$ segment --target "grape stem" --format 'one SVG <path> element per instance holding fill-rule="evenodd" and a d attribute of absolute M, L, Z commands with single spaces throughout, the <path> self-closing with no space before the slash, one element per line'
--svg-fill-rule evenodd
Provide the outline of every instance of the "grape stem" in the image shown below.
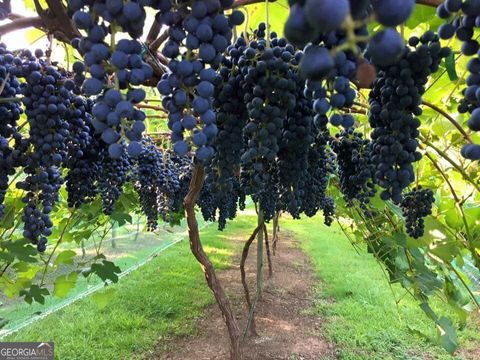
<path fill-rule="evenodd" d="M 46 51 L 46 55 L 47 65 L 49 65 L 49 67 L 52 63 L 51 59 L 52 51 L 53 46 L 54 38 L 52 34 L 48 34 L 48 47 Z"/>
<path fill-rule="evenodd" d="M 154 41 L 156 41 L 158 35 L 161 29 L 162 25 L 157 19 L 155 16 L 155 20 L 153 22 L 146 39 L 146 43 L 150 46 Z"/>
<path fill-rule="evenodd" d="M 369 106 L 363 103 L 354 101 L 354 103 L 353 104 L 366 109 L 369 109 Z"/>
<path fill-rule="evenodd" d="M 269 0 L 265 0 L 265 8 L 266 26 L 266 45 L 268 49 L 270 46 L 270 31 L 269 12 Z"/>
<path fill-rule="evenodd" d="M 10 73 L 7 73 L 7 74 L 4 79 L 0 87 L 0 94 L 2 94 L 7 83 L 10 77 Z"/>
<path fill-rule="evenodd" d="M 149 109 L 159 111 L 164 113 L 168 113 L 167 112 L 163 107 L 159 106 L 144 104 L 136 104 L 138 105 L 134 105 L 139 109 Z"/>
<path fill-rule="evenodd" d="M 0 98 L 0 104 L 7 103 L 16 102 L 20 102 L 22 101 L 22 97 L 13 97 L 9 98 Z"/>
<path fill-rule="evenodd" d="M 12 263 L 13 262 L 8 262 L 5 267 L 4 267 L 0 273 L 0 278 L 3 277 L 4 274 L 8 268 Z"/>
<path fill-rule="evenodd" d="M 474 302 L 476 304 L 477 308 L 480 308 L 480 304 L 477 300 L 476 296 L 475 295 L 470 288 L 466 283 L 461 275 L 450 262 L 448 264 L 447 262 L 449 269 L 455 273 L 457 277 L 464 286 L 469 294 L 471 298 Z"/>
<path fill-rule="evenodd" d="M 110 226 L 108 228 L 106 227 L 99 242 L 98 247 L 97 247 L 95 243 L 95 247 L 97 258 L 100 254 L 101 248 L 102 248 L 103 242 L 112 229 L 114 225 L 114 223 L 112 223 L 108 222 L 108 223 Z M 107 222 L 103 224 L 102 225 L 102 226 L 107 224 Z"/>
<path fill-rule="evenodd" d="M 353 108 L 343 108 L 342 111 L 346 112 L 359 114 L 364 115 L 368 115 L 368 111 L 366 110 L 359 109 Z"/>
<path fill-rule="evenodd" d="M 264 2 L 266 0 L 235 0 L 231 8 L 236 8 L 253 4 Z M 277 0 L 270 0 L 271 2 L 275 2 Z"/>
<path fill-rule="evenodd" d="M 471 234 L 462 203 L 448 177 L 435 160 L 430 154 L 426 153 L 425 154 L 432 163 L 437 170 L 444 179 L 450 189 L 452 195 L 455 201 L 455 203 L 462 216 L 462 220 L 464 224 L 468 239 L 467 240 L 467 246 L 470 250 L 473 256 L 477 262 L 480 262 L 478 255 L 476 254 L 476 250 L 475 246 L 471 243 Z"/>
<path fill-rule="evenodd" d="M 48 258 L 46 262 L 45 261 L 45 266 L 43 272 L 41 280 L 40 287 L 44 285 L 46 283 L 44 283 L 47 271 L 50 263 L 58 247 L 63 240 L 63 238 L 68 227 L 70 223 L 70 222 L 75 214 L 77 209 L 74 209 L 71 213 L 71 214 L 66 223 L 58 240 Z"/>
<path fill-rule="evenodd" d="M 80 36 L 80 33 L 73 23 L 68 17 L 65 6 L 61 0 L 47 0 L 49 11 L 43 10 L 40 16 L 27 17 L 17 16 L 9 23 L 0 26 L 0 36 L 18 30 L 33 27 L 39 28 L 41 31 L 52 33 L 61 41 L 69 43 L 74 38 Z M 235 0 L 231 8 L 236 8 L 258 3 L 265 1 L 263 0 Z M 417 4 L 425 5 L 435 7 L 441 4 L 443 0 L 416 0 Z M 150 35 L 152 38 L 155 33 L 156 28 L 152 27 Z M 269 0 L 273 2 L 276 0 Z"/>
<path fill-rule="evenodd" d="M 424 137 L 420 136 L 420 140 L 422 140 L 424 144 L 432 148 L 433 149 L 448 162 L 463 176 L 465 180 L 466 180 L 472 185 L 473 185 L 476 190 L 480 192 L 480 186 L 463 170 L 461 166 L 460 166 L 454 161 L 445 152 L 441 150 L 429 141 Z"/>
<path fill-rule="evenodd" d="M 436 7 L 443 3 L 443 0 L 416 0 L 417 5 L 418 4 L 425 5 L 429 6 Z"/>
<path fill-rule="evenodd" d="M 151 51 L 157 51 L 159 48 L 168 38 L 169 37 L 168 30 L 165 30 L 159 37 L 154 40 L 150 43 L 149 42 L 149 47 Z"/>
<path fill-rule="evenodd" d="M 259 231 L 257 235 L 257 263 L 256 286 L 256 301 L 262 297 L 263 287 L 263 276 L 264 260 L 263 256 L 264 240 L 264 231 Z M 263 227 L 265 226 L 264 219 L 264 213 L 259 202 L 258 207 L 258 225 Z M 253 316 L 253 313 L 250 314 Z"/>
<path fill-rule="evenodd" d="M 0 26 L 0 36 L 17 30 L 33 27 L 35 27 L 47 33 L 53 34 L 58 40 L 69 43 L 72 39 L 81 35 L 79 31 L 68 16 L 66 6 L 62 0 L 45 0 L 48 6 L 47 10 L 42 8 L 38 0 L 34 0 L 36 9 L 39 16 L 29 17 L 25 17 L 16 15 L 11 22 Z"/>
<path fill-rule="evenodd" d="M 466 141 L 467 141 L 471 144 L 473 142 L 470 136 L 455 119 L 444 110 L 439 107 L 436 105 L 431 103 L 424 100 L 422 100 L 422 104 L 432 109 L 443 116 L 453 124 L 462 134 Z"/>

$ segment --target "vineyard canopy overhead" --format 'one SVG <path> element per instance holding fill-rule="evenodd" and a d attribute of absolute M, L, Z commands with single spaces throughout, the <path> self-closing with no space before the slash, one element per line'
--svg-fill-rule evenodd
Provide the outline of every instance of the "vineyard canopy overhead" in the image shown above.
<path fill-rule="evenodd" d="M 161 221 L 176 225 L 186 216 L 192 253 L 202 266 L 207 281 L 224 316 L 231 341 L 231 358 L 242 359 L 241 331 L 227 297 L 202 246 L 196 219 L 197 207 L 205 220 L 217 222 L 222 231 L 251 197 L 258 215 L 256 230 L 247 243 L 246 251 L 257 235 L 258 250 L 262 250 L 265 223 L 272 223 L 276 232 L 280 212 L 297 219 L 322 213 L 326 227 L 336 221 L 380 262 L 392 283 L 400 283 L 437 327 L 439 344 L 452 353 L 459 346 L 455 329 L 463 326 L 470 311 L 479 304 L 465 267 L 472 265 L 480 271 L 480 59 L 479 54 L 480 0 L 305 0 L 301 1 L 215 0 L 26 0 L 22 2 L 0 1 L 0 36 L 42 34 L 47 40 L 45 49 L 18 49 L 9 42 L 0 45 L 0 282 L 3 295 L 43 303 L 47 295 L 65 296 L 81 277 L 97 276 L 104 281 L 117 281 L 120 269 L 103 255 L 101 240 L 93 257 L 81 261 L 81 268 L 57 276 L 53 288 L 45 276 L 74 261 L 76 250 L 95 235 L 132 221 L 132 212 L 146 216 L 148 230 L 155 231 Z M 249 301 L 250 325 L 262 286 L 262 255 L 259 251 L 256 301 Z M 441 297 L 452 310 L 449 317 L 428 305 L 431 296 Z M 21 2 L 27 16 L 14 12 Z"/>

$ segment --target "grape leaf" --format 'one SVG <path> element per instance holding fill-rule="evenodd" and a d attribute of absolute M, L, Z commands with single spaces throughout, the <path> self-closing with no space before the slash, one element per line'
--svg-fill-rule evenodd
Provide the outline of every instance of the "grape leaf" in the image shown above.
<path fill-rule="evenodd" d="M 43 305 L 45 301 L 45 296 L 47 296 L 51 293 L 46 288 L 42 288 L 35 284 L 30 286 L 31 287 L 27 290 L 21 290 L 19 295 L 24 297 L 24 299 L 27 303 L 32 304 L 33 301 L 37 302 Z"/>
<path fill-rule="evenodd" d="M 121 273 L 121 269 L 112 262 L 105 260 L 104 260 L 100 263 L 96 263 L 91 266 L 91 272 L 94 273 L 104 281 L 110 280 L 113 282 L 117 282 L 118 278 L 117 274 Z"/>
<path fill-rule="evenodd" d="M 72 250 L 67 250 L 60 252 L 56 258 L 54 264 L 54 266 L 58 266 L 59 264 L 63 264 L 72 265 L 73 263 L 73 259 L 76 255 L 76 252 Z"/>
<path fill-rule="evenodd" d="M 99 308 L 102 309 L 106 307 L 116 293 L 116 289 L 115 289 L 110 286 L 111 287 L 109 287 L 103 291 L 96 292 L 96 293 L 92 295 L 92 299 Z"/>
<path fill-rule="evenodd" d="M 67 296 L 70 291 L 74 288 L 77 282 L 78 277 L 78 273 L 76 272 L 71 272 L 70 274 L 66 275 L 62 275 L 56 278 L 54 285 L 54 289 L 53 294 L 58 297 L 63 298 Z"/>

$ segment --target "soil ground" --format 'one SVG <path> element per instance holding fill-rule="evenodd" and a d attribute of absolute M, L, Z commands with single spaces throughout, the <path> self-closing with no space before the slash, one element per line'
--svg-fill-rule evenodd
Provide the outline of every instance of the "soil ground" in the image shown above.
<path fill-rule="evenodd" d="M 283 231 L 279 239 L 276 255 L 272 256 L 273 268 L 273 276 L 269 279 L 265 258 L 265 278 L 263 295 L 256 308 L 256 329 L 258 336 L 249 335 L 244 344 L 245 360 L 266 360 L 281 359 L 298 360 L 333 359 L 337 358 L 335 346 L 322 338 L 322 318 L 309 315 L 313 300 L 313 291 L 316 281 L 312 267 L 307 257 L 299 248 L 298 242 L 288 233 Z M 212 304 L 205 312 L 204 316 L 198 320 L 196 334 L 189 336 L 159 342 L 147 359 L 178 360 L 229 359 L 227 331 L 216 303 Z M 230 299 L 242 331 L 247 321 L 248 314 L 246 308 L 243 288 L 241 284 L 239 265 L 217 273 Z M 246 266 L 247 281 L 253 298 L 255 290 L 256 258 L 256 244 L 252 243 Z M 240 264 L 238 255 L 233 264 Z M 243 243 L 246 239 L 235 239 Z"/>

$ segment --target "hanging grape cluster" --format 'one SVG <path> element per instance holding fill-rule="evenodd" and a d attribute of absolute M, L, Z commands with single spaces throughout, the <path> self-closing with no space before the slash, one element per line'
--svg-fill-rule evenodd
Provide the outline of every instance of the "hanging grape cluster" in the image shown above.
<path fill-rule="evenodd" d="M 421 153 L 417 151 L 420 122 L 417 116 L 422 115 L 421 101 L 429 75 L 438 70 L 441 60 L 450 54 L 450 49 L 440 47 L 438 36 L 429 30 L 419 38 L 413 36 L 409 41 L 410 47 L 405 47 L 402 58 L 396 64 L 381 68 L 379 72 L 369 99 L 370 107 L 369 121 L 373 129 L 372 136 L 372 160 L 376 167 L 376 176 L 378 183 L 384 190 L 381 194 L 382 199 L 399 203 L 404 189 L 415 180 L 413 163 L 421 159 Z"/>
<path fill-rule="evenodd" d="M 95 130 L 102 135 L 101 139 L 109 145 L 108 152 L 111 158 L 119 160 L 123 154 L 128 139 L 128 151 L 131 156 L 138 156 L 141 150 L 140 140 L 145 129 L 144 121 L 146 116 L 141 110 L 135 109 L 135 105 L 144 100 L 146 95 L 144 89 L 137 87 L 153 76 L 153 71 L 150 65 L 146 64 L 142 58 L 143 47 L 137 39 L 142 35 L 146 14 L 144 7 L 136 1 L 113 0 L 109 1 L 88 1 L 77 0 L 69 2 L 69 11 L 76 26 L 87 33 L 85 37 L 74 39 L 72 45 L 83 55 L 83 62 L 74 63 L 75 79 L 78 83 L 83 82 L 82 87 L 83 93 L 88 96 L 97 96 L 93 111 Z M 126 31 L 132 39 L 122 39 L 115 42 L 115 34 L 121 31 Z M 89 77 L 85 79 L 84 71 L 89 72 Z M 110 43 L 106 43 L 108 34 Z"/>
<path fill-rule="evenodd" d="M 416 239 L 424 235 L 424 226 L 425 228 L 424 218 L 432 214 L 432 206 L 435 201 L 432 189 L 430 189 L 419 187 L 405 194 L 401 204 L 406 223 L 406 232 L 412 237 Z"/>
<path fill-rule="evenodd" d="M 181 157 L 169 151 L 163 151 L 157 148 L 156 145 L 147 139 L 144 139 L 144 147 L 139 157 L 135 160 L 136 164 L 134 177 L 135 181 L 135 188 L 139 196 L 142 209 L 147 218 L 147 228 L 152 231 L 156 229 L 160 218 L 166 222 L 170 222 L 174 221 L 173 214 L 177 213 L 182 210 L 183 200 L 187 193 L 188 185 L 190 181 L 191 159 L 187 157 Z"/>
<path fill-rule="evenodd" d="M 370 198 L 374 196 L 376 191 L 375 186 L 375 167 L 372 162 L 371 143 L 369 140 L 363 138 L 362 134 L 351 129 L 349 129 L 337 134 L 333 140 L 332 138 L 331 147 L 336 154 L 340 184 L 340 188 L 345 198 L 351 205 L 354 199 L 359 201 L 361 207 L 365 209 L 365 205 L 369 202 Z"/>
<path fill-rule="evenodd" d="M 326 197 L 327 179 L 327 136 L 326 123 L 321 136 L 317 138 L 317 131 L 313 123 L 314 114 L 311 97 L 304 92 L 305 80 L 297 70 L 303 54 L 284 39 L 272 33 L 267 37 L 265 24 L 260 24 L 253 34 L 239 37 L 228 49 L 228 55 L 224 60 L 218 77 L 219 89 L 215 96 L 219 132 L 214 142 L 215 154 L 207 164 L 206 184 L 200 196 L 199 202 L 204 218 L 211 221 L 218 219 L 220 229 L 224 228 L 227 220 L 235 217 L 238 206 L 242 207 L 246 195 L 251 195 L 253 200 L 259 203 L 266 221 L 272 219 L 276 211 L 283 210 L 297 218 L 304 212 L 311 216 L 324 208 L 327 217 L 326 222 L 330 224 L 334 209 L 333 199 Z"/>
<path fill-rule="evenodd" d="M 480 86 L 480 58 L 477 53 L 480 47 L 478 40 L 474 36 L 475 29 L 479 28 L 480 22 L 480 6 L 474 2 L 457 0 L 448 0 L 438 6 L 437 11 L 437 16 L 446 22 L 439 27 L 438 34 L 441 39 L 450 39 L 455 37 L 462 42 L 461 53 L 467 56 L 473 56 L 469 61 L 467 67 L 469 74 L 466 80 L 467 86 L 463 91 L 463 98 L 460 103 L 458 109 L 460 113 L 469 113 L 470 117 L 467 123 L 468 127 L 473 131 L 480 131 L 480 93 L 477 97 L 477 90 Z M 473 160 L 480 160 L 480 144 L 472 144 L 470 143 L 463 146 L 460 154 L 465 158 Z"/>
<path fill-rule="evenodd" d="M 458 111 L 471 114 L 467 124 L 472 131 L 480 131 L 479 91 L 480 73 L 479 44 L 473 35 L 480 12 L 474 1 L 446 0 L 436 12 L 445 21 L 437 35 L 430 31 L 405 43 L 396 28 L 411 16 L 415 1 L 362 0 L 291 1 L 284 39 L 261 24 L 252 32 L 237 33 L 246 16 L 229 0 L 198 0 L 174 2 L 170 0 L 69 0 L 68 14 L 82 35 L 71 43 L 80 56 L 69 69 L 64 69 L 39 50 L 10 52 L 0 44 L 0 218 L 6 213 L 4 203 L 12 183 L 22 192 L 23 235 L 44 252 L 53 228 L 52 214 L 59 201 L 60 188 L 65 184 L 68 206 L 78 208 L 99 199 L 105 214 L 114 215 L 118 199 L 130 181 L 138 195 L 140 208 L 147 217 L 147 227 L 153 231 L 160 221 L 176 222 L 181 216 L 194 164 L 205 167 L 206 177 L 198 202 L 205 220 L 218 221 L 220 230 L 244 208 L 247 195 L 257 202 L 267 222 L 280 210 L 297 218 L 323 212 L 325 224 L 331 224 L 335 217 L 335 204 L 328 185 L 337 185 L 349 205 L 359 204 L 365 215 L 371 210 L 370 198 L 380 189 L 380 198 L 402 205 L 407 222 L 407 232 L 414 238 L 422 235 L 422 219 L 431 212 L 432 195 L 428 190 L 419 189 L 405 193 L 415 179 L 415 164 L 421 157 L 418 147 L 422 99 L 428 79 L 451 53 L 440 45 L 439 39 L 457 38 L 462 41 L 462 54 L 469 56 L 467 84 Z M 145 135 L 146 83 L 150 84 L 156 82 L 162 106 L 167 113 L 173 151 L 159 146 Z M 140 42 L 148 11 L 156 12 L 155 22 L 166 29 L 166 39 L 159 51 L 167 67 L 158 75 L 144 60 L 146 45 Z M 366 113 L 358 96 L 364 69 L 371 71 L 368 120 L 372 131 L 369 136 L 361 134 L 355 113 Z M 466 144 L 461 152 L 464 157 L 474 160 L 480 159 L 480 144 Z M 0 19 L 10 13 L 10 0 L 0 3 Z M 368 22 L 374 18 L 384 27 L 370 34 Z M 24 111 L 26 123 L 18 123 Z"/>
<path fill-rule="evenodd" d="M 4 214 L 5 207 L 3 203 L 9 186 L 9 180 L 11 176 L 15 175 L 16 168 L 22 165 L 23 161 L 22 157 L 23 151 L 21 150 L 22 144 L 22 136 L 18 128 L 18 121 L 23 111 L 20 103 L 15 101 L 9 101 L 5 99 L 11 99 L 21 92 L 19 79 L 14 75 L 15 71 L 15 57 L 6 48 L 5 44 L 0 44 L 0 82 L 3 88 L 0 94 L 0 112 L 2 120 L 0 122 L 0 219 Z M 10 144 L 10 139 L 14 139 L 15 145 Z"/>
<path fill-rule="evenodd" d="M 169 59 L 169 72 L 163 75 L 157 87 L 160 93 L 164 96 L 162 104 L 169 114 L 168 126 L 172 132 L 171 138 L 174 150 L 180 155 L 185 155 L 191 148 L 195 149 L 196 158 L 202 162 L 212 158 L 214 151 L 212 143 L 218 131 L 216 123 L 216 116 L 213 107 L 213 97 L 215 89 L 217 76 L 216 72 L 223 59 L 223 54 L 231 42 L 233 26 L 240 25 L 244 20 L 244 14 L 236 9 L 229 16 L 225 15 L 225 10 L 231 6 L 233 2 L 229 0 L 213 1 L 196 0 L 191 3 L 185 2 L 173 3 L 169 1 L 163 1 L 156 16 L 160 22 L 169 26 L 168 39 L 163 49 L 163 55 Z M 180 50 L 185 47 L 185 51 Z"/>

